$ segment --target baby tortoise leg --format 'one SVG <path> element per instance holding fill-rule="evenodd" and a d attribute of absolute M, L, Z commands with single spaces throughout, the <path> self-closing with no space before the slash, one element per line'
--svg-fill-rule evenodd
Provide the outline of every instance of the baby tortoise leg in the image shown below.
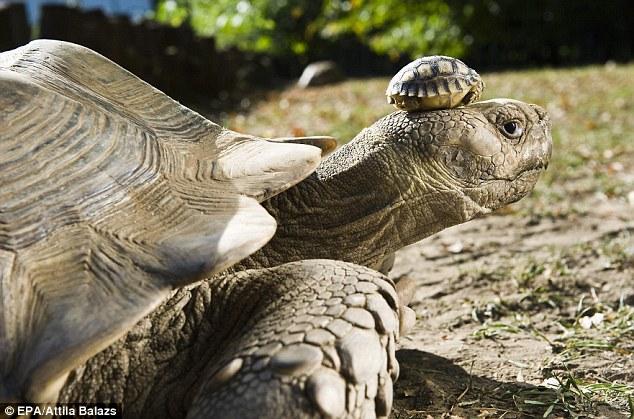
<path fill-rule="evenodd" d="M 392 385 L 399 372 L 395 354 L 396 342 L 399 336 L 401 307 L 393 283 L 378 272 L 349 263 L 321 260 L 314 260 L 285 264 L 272 269 L 247 271 L 236 274 L 243 281 L 262 290 L 261 309 L 254 311 L 253 321 L 243 329 L 244 333 L 226 344 L 226 352 L 205 371 L 206 375 L 188 413 L 188 417 L 251 418 L 308 418 L 312 417 L 357 418 L 388 417 L 392 403 Z"/>

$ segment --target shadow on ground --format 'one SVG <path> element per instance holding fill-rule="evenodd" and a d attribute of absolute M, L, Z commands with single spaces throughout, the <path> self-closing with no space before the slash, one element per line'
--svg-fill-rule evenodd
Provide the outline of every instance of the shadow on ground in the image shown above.
<path fill-rule="evenodd" d="M 556 390 L 519 382 L 504 382 L 486 377 L 473 375 L 450 360 L 430 353 L 412 349 L 400 349 L 397 353 L 401 374 L 394 387 L 394 406 L 391 417 L 400 419 L 419 418 L 542 418 L 549 408 L 548 401 L 552 401 L 552 416 L 547 414 L 546 417 L 572 417 L 574 412 L 565 412 L 566 405 L 559 400 L 560 394 Z M 603 418 L 625 418 L 623 414 L 608 406 L 595 406 L 597 411 Z"/>

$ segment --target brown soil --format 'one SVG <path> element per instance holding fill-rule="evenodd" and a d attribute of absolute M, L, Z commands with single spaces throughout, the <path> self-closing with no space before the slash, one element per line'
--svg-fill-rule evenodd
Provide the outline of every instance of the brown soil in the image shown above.
<path fill-rule="evenodd" d="M 575 356 L 560 355 L 568 340 L 558 322 L 568 322 L 583 333 L 592 332 L 575 325 L 578 304 L 604 311 L 634 302 L 634 207 L 624 202 L 610 202 L 595 206 L 591 212 L 557 218 L 541 218 L 511 214 L 490 216 L 451 228 L 399 252 L 391 276 L 396 279 L 406 276 L 415 280 L 419 287 L 411 305 L 417 313 L 417 325 L 401 342 L 402 348 L 398 353 L 402 373 L 395 386 L 394 418 L 423 417 L 541 417 L 549 407 L 548 399 L 557 400 L 557 390 L 537 386 L 554 374 L 562 378 L 571 377 L 580 382 L 617 382 L 634 385 L 634 349 L 631 324 L 624 343 L 615 349 L 583 351 Z M 553 403 L 553 415 L 621 418 L 631 415 L 623 397 L 598 399 L 593 395 L 592 400 Z M 527 396 L 545 404 L 524 403 Z M 620 250 L 617 263 L 610 250 Z M 482 339 L 483 334 L 492 323 L 495 327 Z M 606 333 L 599 324 L 597 335 Z"/>

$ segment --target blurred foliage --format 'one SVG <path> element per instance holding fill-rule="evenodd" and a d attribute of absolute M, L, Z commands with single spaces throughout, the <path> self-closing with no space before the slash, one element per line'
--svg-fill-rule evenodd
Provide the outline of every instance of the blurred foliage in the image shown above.
<path fill-rule="evenodd" d="M 311 29 L 320 15 L 322 6 L 320 1 L 306 0 L 164 0 L 158 2 L 155 19 L 177 26 L 187 21 L 198 34 L 215 37 L 220 47 L 236 46 L 243 50 L 272 53 L 276 55 L 286 54 L 290 51 L 298 55 L 305 54 L 315 34 Z"/>
<path fill-rule="evenodd" d="M 369 44 L 374 51 L 384 54 L 388 54 L 396 60 L 404 51 L 412 58 L 427 54 L 431 51 L 441 54 L 456 56 L 463 56 L 465 44 L 461 36 L 461 31 L 447 2 L 440 0 L 425 1 L 413 0 L 325 0 L 321 18 L 319 22 L 322 26 L 321 35 L 326 38 L 334 38 L 352 33 Z"/>
<path fill-rule="evenodd" d="M 431 51 L 460 57 L 465 51 L 460 29 L 454 22 L 450 7 L 445 0 L 428 0 L 424 2 L 416 0 L 163 0 L 158 2 L 155 16 L 157 20 L 177 26 L 188 22 L 196 32 L 202 35 L 214 36 L 221 47 L 236 46 L 245 50 L 283 55 L 291 51 L 296 55 L 302 55 L 321 50 L 343 38 L 354 36 L 371 47 L 378 54 L 388 54 L 394 59 L 398 59 L 405 51 L 411 58 Z"/>
<path fill-rule="evenodd" d="M 188 23 L 199 35 L 213 36 L 221 48 L 235 46 L 243 50 L 264 53 L 283 58 L 288 68 L 309 60 L 329 58 L 337 60 L 348 70 L 360 67 L 370 69 L 378 60 L 358 51 L 364 48 L 374 56 L 387 55 L 393 64 L 403 64 L 403 59 L 434 54 L 444 54 L 463 58 L 470 64 L 483 69 L 494 67 L 549 65 L 567 65 L 611 60 L 631 60 L 633 45 L 634 0 L 595 1 L 589 0 L 395 0 L 156 0 L 155 19 L 176 26 Z"/>

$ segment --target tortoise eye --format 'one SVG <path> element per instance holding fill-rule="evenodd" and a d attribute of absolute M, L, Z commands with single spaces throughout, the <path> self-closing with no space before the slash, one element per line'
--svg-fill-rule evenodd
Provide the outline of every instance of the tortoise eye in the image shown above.
<path fill-rule="evenodd" d="M 523 131 L 523 129 L 521 125 L 516 121 L 507 121 L 509 122 L 505 122 L 502 126 L 501 129 L 504 135 L 510 138 L 517 138 L 522 135 Z"/>

